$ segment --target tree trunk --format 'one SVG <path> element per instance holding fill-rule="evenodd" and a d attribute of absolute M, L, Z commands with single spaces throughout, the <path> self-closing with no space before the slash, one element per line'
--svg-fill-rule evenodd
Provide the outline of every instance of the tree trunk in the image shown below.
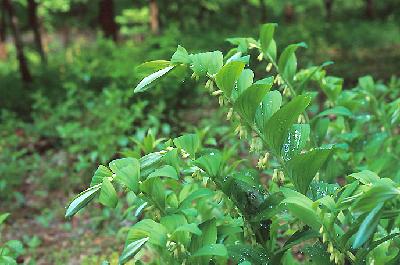
<path fill-rule="evenodd" d="M 7 58 L 6 39 L 6 17 L 5 6 L 4 4 L 1 8 L 0 21 L 0 60 L 6 60 Z"/>
<path fill-rule="evenodd" d="M 3 0 L 4 8 L 8 14 L 10 24 L 11 32 L 13 36 L 15 44 L 17 56 L 17 58 L 19 62 L 19 68 L 22 79 L 25 83 L 28 83 L 32 81 L 32 77 L 29 71 L 29 70 L 23 48 L 23 45 L 18 27 L 18 21 L 16 16 L 15 16 L 13 8 L 11 3 L 10 0 Z"/>
<path fill-rule="evenodd" d="M 154 35 L 158 35 L 159 33 L 159 10 L 157 2 L 157 0 L 150 0 L 150 23 L 151 31 Z"/>
<path fill-rule="evenodd" d="M 99 7 L 99 21 L 100 25 L 105 37 L 113 39 L 115 41 L 117 41 L 118 35 L 118 30 L 114 15 L 114 4 L 113 0 L 100 0 Z"/>
<path fill-rule="evenodd" d="M 365 3 L 366 1 L 365 15 L 368 19 L 372 19 L 374 16 L 374 5 L 373 0 L 366 0 Z"/>
<path fill-rule="evenodd" d="M 325 4 L 326 17 L 327 21 L 331 21 L 332 15 L 332 8 L 334 0 L 325 0 L 324 4 Z"/>
<path fill-rule="evenodd" d="M 41 59 L 43 63 L 46 63 L 46 56 L 43 47 L 40 29 L 40 26 L 38 22 L 37 13 L 37 4 L 35 0 L 28 0 L 28 15 L 29 23 L 33 31 L 34 35 L 34 41 L 40 55 Z"/>
<path fill-rule="evenodd" d="M 294 17 L 294 9 L 292 4 L 290 3 L 289 3 L 285 5 L 284 12 L 285 21 L 289 23 L 291 23 L 293 21 Z"/>

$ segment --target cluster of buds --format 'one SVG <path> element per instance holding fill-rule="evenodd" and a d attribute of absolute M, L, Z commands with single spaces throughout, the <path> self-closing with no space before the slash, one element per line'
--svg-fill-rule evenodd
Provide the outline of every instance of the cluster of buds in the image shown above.
<path fill-rule="evenodd" d="M 214 90 L 214 82 L 210 79 L 208 80 L 207 81 L 205 85 L 205 88 L 209 90 L 211 92 L 215 91 Z"/>
<path fill-rule="evenodd" d="M 191 78 L 197 81 L 198 81 L 200 77 L 195 73 L 194 72 L 191 76 Z"/>
<path fill-rule="evenodd" d="M 183 149 L 180 150 L 182 158 L 185 159 L 189 157 L 190 156 L 189 153 L 188 153 Z"/>
<path fill-rule="evenodd" d="M 282 171 L 275 169 L 274 168 L 272 179 L 273 182 L 280 184 L 284 183 L 285 179 L 283 171 Z"/>
<path fill-rule="evenodd" d="M 324 244 L 325 243 L 328 242 L 327 252 L 330 253 L 330 261 L 336 263 L 334 264 L 343 265 L 345 264 L 345 254 L 341 253 L 337 248 L 336 250 L 331 242 L 329 242 L 328 241 L 328 233 L 324 230 L 324 226 L 321 226 L 319 232 L 322 236 L 322 240 Z"/>
<path fill-rule="evenodd" d="M 279 74 L 275 77 L 274 82 L 274 84 L 281 85 L 283 82 L 281 77 Z"/>
<path fill-rule="evenodd" d="M 233 108 L 230 108 L 227 114 L 227 120 L 230 120 L 233 114 Z"/>
<path fill-rule="evenodd" d="M 239 135 L 239 137 L 240 139 L 248 137 L 247 136 L 247 131 L 243 126 L 239 125 L 238 126 L 235 130 L 234 133 L 238 135 Z"/>
<path fill-rule="evenodd" d="M 250 152 L 260 152 L 262 150 L 263 144 L 261 139 L 259 138 L 261 137 L 254 136 L 251 141 L 250 146 Z"/>
<path fill-rule="evenodd" d="M 257 166 L 260 169 L 265 169 L 267 167 L 268 163 L 268 159 L 270 154 L 268 152 L 263 156 L 265 157 L 260 157 L 258 161 Z"/>
<path fill-rule="evenodd" d="M 166 147 L 164 150 L 159 151 L 158 153 L 162 155 L 166 154 L 167 152 L 172 150 L 175 149 L 171 146 Z"/>
<path fill-rule="evenodd" d="M 291 96 L 291 92 L 288 86 L 285 85 L 284 87 L 283 94 L 285 96 L 290 97 Z"/>

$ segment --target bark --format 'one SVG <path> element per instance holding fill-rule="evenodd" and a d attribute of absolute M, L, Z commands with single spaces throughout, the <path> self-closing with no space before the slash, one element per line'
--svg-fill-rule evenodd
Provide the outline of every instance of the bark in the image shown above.
<path fill-rule="evenodd" d="M 18 27 L 18 21 L 16 16 L 15 15 L 13 7 L 10 0 L 3 0 L 4 8 L 8 14 L 11 32 L 13 36 L 16 49 L 17 57 L 19 64 L 19 68 L 22 79 L 25 83 L 29 83 L 32 81 L 32 77 L 29 70 L 23 48 L 23 45 Z"/>
<path fill-rule="evenodd" d="M 151 31 L 154 35 L 158 35 L 159 33 L 160 28 L 159 27 L 159 8 L 157 2 L 157 0 L 150 0 L 150 25 Z"/>
<path fill-rule="evenodd" d="M 6 39 L 6 20 L 5 5 L 1 6 L 0 21 L 0 60 L 4 60 L 7 59 Z"/>
<path fill-rule="evenodd" d="M 373 0 L 366 0 L 365 3 L 366 1 L 365 15 L 368 19 L 372 19 L 374 16 L 374 5 Z"/>
<path fill-rule="evenodd" d="M 334 0 L 325 0 L 324 4 L 325 4 L 326 18 L 329 22 L 331 20 L 332 16 L 332 8 Z"/>
<path fill-rule="evenodd" d="M 28 15 L 29 23 L 33 31 L 34 35 L 34 41 L 43 63 L 46 63 L 46 56 L 43 47 L 41 34 L 40 30 L 40 26 L 38 22 L 37 11 L 37 4 L 35 0 L 28 0 Z"/>
<path fill-rule="evenodd" d="M 289 3 L 285 6 L 284 11 L 284 13 L 285 21 L 289 23 L 293 21 L 294 19 L 294 8 L 292 4 L 290 3 Z"/>
<path fill-rule="evenodd" d="M 99 21 L 100 25 L 105 37 L 113 39 L 115 41 L 117 41 L 118 35 L 118 29 L 117 25 L 115 21 L 114 8 L 114 1 L 112 0 L 100 0 L 99 7 Z"/>
<path fill-rule="evenodd" d="M 260 13 L 261 13 L 260 15 L 261 23 L 266 23 L 267 19 L 267 6 L 264 0 L 261 0 L 260 3 Z"/>

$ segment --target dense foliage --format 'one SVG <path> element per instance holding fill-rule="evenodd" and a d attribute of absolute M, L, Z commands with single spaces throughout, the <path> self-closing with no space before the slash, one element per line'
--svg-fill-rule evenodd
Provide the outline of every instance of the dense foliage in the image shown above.
<path fill-rule="evenodd" d="M 251 153 L 260 155 L 256 169 L 253 165 L 253 154 L 240 154 L 239 149 L 207 144 L 207 138 L 200 134 L 188 134 L 166 141 L 157 141 L 152 136 L 143 142 L 148 147 L 143 156 L 133 155 L 111 161 L 108 166 L 99 166 L 92 179 L 90 187 L 75 198 L 68 207 L 65 217 L 71 217 L 98 195 L 99 201 L 106 206 L 115 208 L 118 203 L 118 190 L 122 189 L 131 197 L 128 210 L 139 220 L 128 230 L 125 246 L 119 260 L 120 265 L 144 253 L 143 248 L 156 253 L 150 264 L 223 264 L 233 262 L 243 264 L 297 264 L 303 257 L 293 256 L 293 247 L 299 248 L 307 264 L 398 264 L 400 256 L 398 236 L 400 191 L 395 167 L 399 160 L 398 137 L 399 109 L 398 90 L 399 82 L 394 78 L 389 87 L 375 84 L 370 76 L 360 78 L 358 88 L 342 92 L 342 79 L 327 75 L 324 69 L 329 64 L 297 70 L 296 49 L 305 47 L 305 43 L 291 44 L 278 54 L 274 38 L 275 24 L 266 24 L 261 27 L 259 41 L 252 38 L 230 38 L 230 42 L 237 45 L 224 56 L 220 51 L 190 54 L 180 45 L 169 61 L 151 61 L 142 65 L 141 70 L 154 72 L 137 84 L 135 92 L 144 92 L 165 76 L 192 70 L 192 78 L 202 80 L 232 121 L 242 141 L 247 142 Z M 250 56 L 255 53 L 267 62 L 267 74 L 257 78 L 249 66 Z M 337 183 L 337 177 L 348 176 Z"/>

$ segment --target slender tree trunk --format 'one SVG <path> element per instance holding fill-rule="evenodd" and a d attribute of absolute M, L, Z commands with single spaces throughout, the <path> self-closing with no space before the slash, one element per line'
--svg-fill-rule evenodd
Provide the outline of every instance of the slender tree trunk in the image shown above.
<path fill-rule="evenodd" d="M 284 12 L 285 21 L 289 23 L 291 23 L 294 19 L 294 8 L 292 4 L 290 3 L 289 3 L 285 5 Z"/>
<path fill-rule="evenodd" d="M 29 23 L 33 31 L 34 35 L 34 41 L 40 55 L 41 59 L 43 63 L 46 63 L 46 56 L 43 47 L 41 34 L 40 30 L 40 26 L 38 22 L 37 11 L 37 4 L 35 0 L 28 0 L 28 15 Z"/>
<path fill-rule="evenodd" d="M 115 21 L 114 8 L 114 1 L 112 0 L 100 0 L 99 7 L 99 21 L 100 25 L 105 37 L 113 39 L 115 41 L 117 41 L 118 35 L 118 29 L 117 25 Z"/>
<path fill-rule="evenodd" d="M 29 70 L 27 63 L 27 62 L 23 49 L 23 45 L 18 27 L 18 21 L 16 16 L 15 16 L 13 8 L 10 0 L 3 0 L 4 7 L 5 9 L 8 14 L 11 31 L 12 34 L 14 39 L 18 62 L 19 60 L 19 68 L 22 79 L 25 83 L 28 83 L 32 81 L 32 77 Z"/>
<path fill-rule="evenodd" d="M 365 15 L 368 19 L 372 19 L 374 16 L 374 5 L 373 0 L 366 0 L 365 3 L 366 4 L 365 11 Z"/>
<path fill-rule="evenodd" d="M 327 21 L 331 21 L 332 17 L 332 8 L 334 0 L 325 0 L 324 2 L 325 6 L 326 16 Z"/>
<path fill-rule="evenodd" d="M 150 23 L 151 31 L 154 35 L 158 35 L 159 33 L 160 28 L 159 27 L 159 10 L 157 2 L 157 0 L 150 0 Z"/>
<path fill-rule="evenodd" d="M 5 5 L 3 5 L 1 6 L 0 21 L 0 60 L 4 60 L 7 59 L 6 39 L 6 14 Z"/>

